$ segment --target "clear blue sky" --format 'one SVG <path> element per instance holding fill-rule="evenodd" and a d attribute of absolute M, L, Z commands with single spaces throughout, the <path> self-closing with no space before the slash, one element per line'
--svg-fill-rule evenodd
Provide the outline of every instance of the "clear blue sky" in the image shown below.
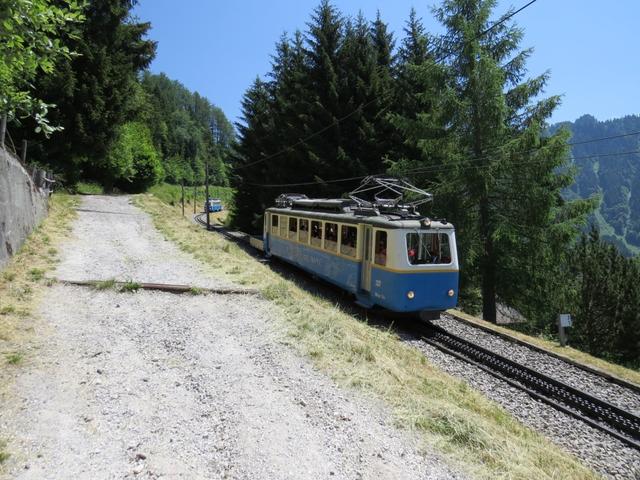
<path fill-rule="evenodd" d="M 149 36 L 158 42 L 157 56 L 151 67 L 152 72 L 163 72 L 203 95 L 222 108 L 232 122 L 240 115 L 240 102 L 244 92 L 258 74 L 263 76 L 269 71 L 274 45 L 282 33 L 305 29 L 311 13 L 320 0 L 225 0 L 141 0 L 133 12 L 143 21 L 150 21 L 153 26 Z M 539 0 L 515 17 L 515 21 L 526 31 L 522 47 L 534 47 L 535 51 L 528 65 L 530 74 L 538 74 L 548 69 L 552 75 L 546 93 L 563 95 L 563 102 L 552 121 L 574 120 L 587 112 L 602 120 L 632 114 L 640 114 L 640 64 L 638 60 L 640 0 Z M 356 15 L 360 9 L 368 19 L 373 19 L 378 9 L 399 41 L 411 6 L 415 7 L 429 32 L 438 32 L 440 28 L 431 16 L 431 3 L 406 0 L 334 0 L 334 4 L 346 15 Z M 499 1 L 495 14 L 496 20 L 511 6 L 517 8 L 525 4 L 527 0 Z"/>

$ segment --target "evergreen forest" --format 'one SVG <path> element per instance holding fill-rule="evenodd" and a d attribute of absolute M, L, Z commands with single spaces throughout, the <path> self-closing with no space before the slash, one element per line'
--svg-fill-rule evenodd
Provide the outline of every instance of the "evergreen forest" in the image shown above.
<path fill-rule="evenodd" d="M 640 365 L 640 263 L 636 255 L 640 244 L 640 177 L 638 155 L 609 155 L 638 148 L 638 136 L 620 136 L 640 129 L 638 116 L 601 123 L 586 115 L 573 123 L 549 126 L 549 120 L 562 99 L 545 91 L 550 73 L 529 72 L 526 63 L 534 50 L 523 44 L 523 30 L 516 24 L 513 11 L 497 16 L 495 0 L 443 0 L 432 11 L 443 33 L 429 33 L 415 11 L 409 11 L 403 32 L 391 32 L 383 17 L 345 16 L 328 0 L 320 0 L 303 30 L 283 35 L 274 47 L 269 74 L 255 78 L 242 99 L 242 118 L 233 126 L 217 106 L 169 77 L 147 71 L 157 47 L 148 37 L 150 26 L 130 15 L 136 0 L 11 0 L 0 7 L 0 104 L 16 144 L 26 138 L 31 159 L 55 172 L 61 184 L 72 190 L 79 181 L 96 181 L 110 191 L 141 192 L 160 182 L 202 184 L 208 172 L 211 183 L 235 188 L 232 226 L 254 234 L 262 230 L 262 213 L 281 192 L 305 193 L 311 196 L 338 197 L 353 189 L 369 174 L 387 174 L 402 177 L 434 194 L 434 201 L 423 213 L 433 218 L 445 218 L 455 225 L 461 266 L 460 307 L 494 322 L 507 310 L 527 319 L 522 328 L 532 333 L 553 335 L 558 312 L 574 314 L 573 345 L 622 363 Z M 600 143 L 592 139 L 616 136 Z"/>
<path fill-rule="evenodd" d="M 617 119 L 599 121 L 589 115 L 584 115 L 575 121 L 554 125 L 551 130 L 563 127 L 571 131 L 572 157 L 577 169 L 575 181 L 567 193 L 567 197 L 577 197 L 586 198 L 596 194 L 602 198 L 598 208 L 594 211 L 591 223 L 598 225 L 601 230 L 601 237 L 616 246 L 626 256 L 638 255 L 640 251 L 640 143 L 638 134 L 629 135 L 634 132 L 640 132 L 640 115 L 631 115 Z M 605 139 L 597 142 L 581 143 L 592 138 Z"/>
<path fill-rule="evenodd" d="M 30 160 L 51 169 L 62 184 L 71 189 L 80 180 L 101 183 L 109 192 L 115 188 L 127 192 L 140 192 L 163 180 L 175 183 L 202 184 L 205 178 L 205 163 L 209 163 L 212 183 L 227 186 L 227 161 L 234 138 L 234 129 L 221 110 L 206 99 L 163 74 L 155 75 L 146 70 L 155 56 L 156 43 L 146 38 L 151 24 L 139 22 L 130 15 L 136 0 L 92 0 L 85 3 L 67 2 L 12 0 L 2 16 L 14 20 L 18 27 L 20 17 L 43 18 L 44 25 L 28 25 L 23 35 L 15 40 L 25 43 L 24 69 L 32 64 L 34 39 L 27 36 L 34 31 L 49 32 L 59 50 L 44 66 L 35 67 L 12 80 L 16 91 L 11 98 L 8 91 L 9 131 L 18 147 L 23 139 L 28 141 Z M 6 65 L 6 71 L 19 72 L 18 65 Z M 36 99 L 29 92 L 37 92 Z M 45 34 L 40 41 L 47 42 Z"/>

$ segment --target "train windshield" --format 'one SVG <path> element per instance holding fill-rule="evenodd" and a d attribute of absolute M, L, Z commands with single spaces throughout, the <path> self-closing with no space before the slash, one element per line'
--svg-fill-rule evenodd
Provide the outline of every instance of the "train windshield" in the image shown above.
<path fill-rule="evenodd" d="M 445 233 L 435 232 L 413 232 L 406 235 L 407 252 L 409 263 L 413 265 L 436 264 L 448 264 L 452 262 L 449 235 Z"/>

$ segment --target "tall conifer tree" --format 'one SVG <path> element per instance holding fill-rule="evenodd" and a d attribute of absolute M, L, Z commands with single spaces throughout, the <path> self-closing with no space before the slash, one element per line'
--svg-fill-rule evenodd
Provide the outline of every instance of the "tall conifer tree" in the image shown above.
<path fill-rule="evenodd" d="M 258 161 L 274 153 L 273 134 L 275 130 L 273 120 L 273 99 L 268 85 L 264 82 L 257 78 L 244 95 L 242 103 L 242 121 L 235 124 L 241 139 L 235 150 L 233 161 L 232 183 L 236 190 L 233 223 L 245 231 L 252 233 L 260 232 L 262 227 L 262 215 L 266 206 L 271 206 L 273 193 L 270 189 L 256 188 L 253 184 L 259 184 L 270 178 L 270 174 L 273 170 L 271 164 Z"/>
<path fill-rule="evenodd" d="M 489 19 L 496 0 L 445 0 L 435 14 L 448 30 L 442 41 L 441 58 L 448 57 L 447 65 L 452 75 L 452 85 L 455 95 L 455 106 L 451 124 L 460 150 L 441 178 L 448 188 L 454 188 L 472 207 L 466 212 L 476 220 L 475 238 L 462 238 L 463 243 L 477 240 L 476 249 L 470 249 L 470 255 L 476 255 L 482 298 L 482 311 L 485 319 L 495 322 L 497 299 L 523 310 L 529 315 L 544 312 L 544 301 L 532 301 L 536 298 L 548 300 L 552 293 L 554 268 L 591 206 L 589 202 L 564 202 L 560 192 L 572 183 L 572 172 L 564 166 L 567 158 L 566 131 L 548 137 L 544 135 L 547 120 L 559 102 L 558 96 L 534 101 L 543 91 L 548 79 L 548 73 L 526 80 L 526 61 L 532 50 L 517 50 L 523 34 L 522 30 L 507 22 L 492 24 Z"/>

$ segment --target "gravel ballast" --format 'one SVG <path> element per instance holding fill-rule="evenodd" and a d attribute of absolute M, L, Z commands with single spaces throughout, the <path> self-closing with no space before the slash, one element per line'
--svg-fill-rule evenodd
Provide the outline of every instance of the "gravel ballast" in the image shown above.
<path fill-rule="evenodd" d="M 589 393 L 618 407 L 640 416 L 640 394 L 630 389 L 610 381 L 603 377 L 575 366 L 560 359 L 509 341 L 498 336 L 466 324 L 444 313 L 434 324 L 440 326 L 449 332 L 508 358 L 516 362 L 545 374 L 566 384 Z"/>
<path fill-rule="evenodd" d="M 640 452 L 630 447 L 618 440 L 546 404 L 532 398 L 524 392 L 506 383 L 486 372 L 464 361 L 447 354 L 424 342 L 407 335 L 405 341 L 422 351 L 429 360 L 446 372 L 464 380 L 471 386 L 501 405 L 523 423 L 539 432 L 607 478 L 620 479 L 640 479 Z M 502 340 L 480 330 L 461 324 L 454 319 L 443 315 L 441 320 L 434 322 L 451 332 L 484 347 L 534 368 L 548 368 L 546 361 L 559 360 L 547 357 L 540 353 L 528 350 L 544 357 L 539 364 L 544 367 L 537 367 L 535 359 L 515 350 L 521 347 Z M 571 379 L 565 375 L 561 380 L 572 385 Z M 592 375 L 574 367 L 581 374 Z M 601 378 L 597 377 L 596 385 L 601 385 Z M 584 382 L 588 382 L 582 375 L 578 377 Z M 553 376 L 549 370 L 542 370 L 547 374 Z M 623 388 L 613 384 L 612 389 Z M 613 399 L 605 397 L 609 402 Z M 522 359 L 528 360 L 528 365 Z M 583 387 L 589 386 L 583 382 Z M 625 394 L 631 394 L 625 389 Z"/>
<path fill-rule="evenodd" d="M 350 390 L 341 389 L 280 341 L 280 332 L 270 302 L 248 295 L 179 295 L 154 291 L 130 293 L 59 284 L 49 288 L 41 305 L 35 340 L 27 349 L 25 365 L 3 381 L 12 385 L 2 399 L 0 436 L 7 439 L 11 455 L 4 468 L 4 479 L 202 478 L 275 479 L 361 478 L 452 479 L 465 478 L 433 453 L 426 452 L 415 435 L 395 429 L 388 411 L 381 405 Z M 127 202 L 127 197 L 85 197 L 74 228 L 74 239 L 62 249 L 62 261 L 55 276 L 75 280 L 111 279 L 217 287 L 225 285 L 153 230 L 149 218 Z"/>

